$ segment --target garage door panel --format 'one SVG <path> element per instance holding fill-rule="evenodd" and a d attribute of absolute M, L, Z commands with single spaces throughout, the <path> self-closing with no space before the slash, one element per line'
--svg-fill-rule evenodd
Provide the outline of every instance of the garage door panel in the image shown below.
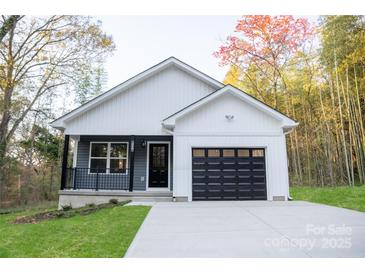
<path fill-rule="evenodd" d="M 224 176 L 222 181 L 222 178 L 219 180 L 221 180 L 224 186 L 225 185 L 233 185 L 231 184 L 235 185 L 237 184 L 237 180 L 235 176 L 234 177 L 228 176 Z"/>
<path fill-rule="evenodd" d="M 238 176 L 238 183 L 246 183 L 250 184 L 251 182 L 251 176 Z"/>
<path fill-rule="evenodd" d="M 240 179 L 244 179 L 252 177 L 252 172 L 250 171 L 237 171 L 237 173 L 236 173 L 238 178 Z"/>
<path fill-rule="evenodd" d="M 206 178 L 205 182 L 207 183 L 205 184 L 216 184 L 220 185 L 222 183 L 221 178 L 220 176 L 211 176 L 207 178 Z"/>
<path fill-rule="evenodd" d="M 238 183 L 238 190 L 251 190 L 252 186 L 252 184 L 250 183 Z"/>
<path fill-rule="evenodd" d="M 264 163 L 258 163 L 254 164 L 254 162 L 251 166 L 251 168 L 255 170 L 256 169 L 258 169 L 261 170 L 259 169 L 264 170 L 265 168 L 265 167 Z"/>
<path fill-rule="evenodd" d="M 263 183 L 265 183 L 265 178 L 264 176 L 260 176 L 260 177 L 255 176 L 251 178 L 251 182 L 254 183 L 258 182 Z"/>
<path fill-rule="evenodd" d="M 266 178 L 265 163 L 264 150 L 255 148 L 199 148 L 195 153 L 193 148 L 192 168 L 193 166 L 193 200 L 251 200 L 255 199 L 259 200 L 266 199 Z M 194 158 L 194 154 L 200 156 Z"/>

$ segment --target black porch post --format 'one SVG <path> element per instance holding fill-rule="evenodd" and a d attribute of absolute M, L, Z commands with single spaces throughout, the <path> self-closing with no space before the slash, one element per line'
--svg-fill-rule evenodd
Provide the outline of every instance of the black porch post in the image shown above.
<path fill-rule="evenodd" d="M 133 190 L 134 172 L 134 158 L 135 140 L 135 136 L 131 136 L 130 145 L 130 168 L 129 187 L 129 191 L 132 192 Z"/>
<path fill-rule="evenodd" d="M 68 159 L 69 143 L 69 135 L 65 135 L 64 141 L 64 145 L 62 162 L 62 166 L 61 181 L 61 188 L 59 189 L 63 190 L 65 188 L 66 184 L 66 176 Z"/>

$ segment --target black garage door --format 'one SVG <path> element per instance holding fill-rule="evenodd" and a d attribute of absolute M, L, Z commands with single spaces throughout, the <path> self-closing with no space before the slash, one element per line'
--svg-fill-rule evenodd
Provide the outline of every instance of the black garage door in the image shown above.
<path fill-rule="evenodd" d="M 266 200 L 266 187 L 265 150 L 262 148 L 192 148 L 192 180 L 193 200 Z"/>

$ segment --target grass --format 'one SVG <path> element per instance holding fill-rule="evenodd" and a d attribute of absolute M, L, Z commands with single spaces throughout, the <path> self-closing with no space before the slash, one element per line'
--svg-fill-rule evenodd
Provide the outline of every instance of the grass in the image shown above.
<path fill-rule="evenodd" d="M 32 211 L 36 210 L 49 209 L 57 209 L 58 203 L 58 201 L 42 201 L 42 202 L 25 205 L 21 205 L 12 207 L 4 208 L 0 208 L 0 214 L 14 213 L 18 212 L 27 211 L 33 210 Z"/>
<path fill-rule="evenodd" d="M 352 209 L 360 211 L 365 212 L 365 186 L 345 187 L 308 187 L 296 186 L 294 187 L 290 187 L 290 193 L 294 200 L 302 200 L 334 206 L 345 208 Z"/>
<path fill-rule="evenodd" d="M 89 215 L 83 216 L 78 215 L 70 218 L 64 218 L 40 222 L 36 224 L 10 224 L 17 216 L 21 216 L 33 214 L 38 211 L 32 210 L 0 215 L 0 257 L 36 257 L 41 258 L 62 257 L 85 258 L 100 258 L 123 257 L 135 235 L 151 207 L 144 206 L 117 206 L 117 207 L 102 209 Z"/>

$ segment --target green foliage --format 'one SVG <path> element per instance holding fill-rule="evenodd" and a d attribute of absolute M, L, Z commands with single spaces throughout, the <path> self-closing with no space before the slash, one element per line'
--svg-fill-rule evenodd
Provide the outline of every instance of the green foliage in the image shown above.
<path fill-rule="evenodd" d="M 322 16 L 320 26 L 313 27 L 308 25 L 307 29 L 314 29 L 303 36 L 299 34 L 300 42 L 289 52 L 286 46 L 275 42 L 275 36 L 284 37 L 286 42 L 290 44 L 291 24 L 284 23 L 277 31 L 272 21 L 278 21 L 278 17 L 262 16 L 255 16 L 255 21 L 265 23 L 259 25 L 250 23 L 251 16 L 244 16 L 245 20 L 243 35 L 238 21 L 235 31 L 242 34 L 239 38 L 235 38 L 237 34 L 228 39 L 229 43 L 225 43 L 216 54 L 224 64 L 231 64 L 224 82 L 238 87 L 299 122 L 299 126 L 287 137 L 290 179 L 293 184 L 322 186 L 329 185 L 353 185 L 357 181 L 365 185 L 365 35 L 365 16 Z M 248 39 L 252 36 L 264 39 L 268 43 L 257 43 L 258 39 Z"/>
<path fill-rule="evenodd" d="M 81 105 L 102 93 L 103 90 L 107 81 L 107 76 L 105 71 L 101 64 L 97 64 L 96 66 L 88 67 L 84 66 L 80 67 L 80 78 L 75 89 L 77 102 Z"/>
<path fill-rule="evenodd" d="M 63 141 L 61 135 L 53 134 L 50 132 L 48 128 L 37 125 L 33 125 L 29 139 L 20 141 L 20 146 L 26 150 L 32 149 L 36 153 L 38 157 L 40 162 L 46 162 L 56 164 L 59 157 L 59 148 Z"/>
<path fill-rule="evenodd" d="M 0 257 L 22 258 L 36 257 L 40 258 L 59 257 L 90 258 L 109 258 L 113 257 L 118 258 L 123 257 L 130 244 L 151 207 L 141 206 L 133 206 L 123 207 L 117 206 L 117 207 L 102 209 L 92 214 L 84 216 L 79 215 L 71 218 L 60 218 L 34 224 L 10 224 L 17 216 L 33 214 L 35 212 L 25 212 L 13 214 L 0 215 Z"/>
<path fill-rule="evenodd" d="M 78 215 L 87 215 L 95 212 L 101 209 L 114 207 L 117 206 L 122 206 L 130 202 L 129 200 L 120 203 L 114 204 L 107 203 L 95 205 L 96 204 L 87 204 L 86 206 L 74 209 L 73 209 L 71 205 L 66 205 L 62 206 L 62 210 L 54 210 L 52 211 L 48 210 L 41 212 L 39 212 L 33 215 L 19 217 L 13 222 L 18 224 L 33 223 L 49 220 L 56 218 L 69 218 Z"/>
<path fill-rule="evenodd" d="M 63 211 L 70 211 L 72 208 L 72 206 L 70 205 L 63 205 L 62 208 Z"/>
<path fill-rule="evenodd" d="M 356 210 L 365 212 L 365 186 L 349 187 L 310 187 L 296 186 L 290 188 L 290 193 L 294 200 L 301 200 L 324 204 Z"/>
<path fill-rule="evenodd" d="M 339 66 L 364 63 L 365 57 L 365 50 L 364 46 L 365 42 L 365 25 L 364 16 L 323 16 L 321 19 L 321 26 L 320 30 L 321 36 L 321 60 L 326 67 L 333 68 Z"/>
<path fill-rule="evenodd" d="M 116 199 L 111 199 L 110 198 L 109 203 L 114 204 L 118 204 L 118 200 Z"/>

